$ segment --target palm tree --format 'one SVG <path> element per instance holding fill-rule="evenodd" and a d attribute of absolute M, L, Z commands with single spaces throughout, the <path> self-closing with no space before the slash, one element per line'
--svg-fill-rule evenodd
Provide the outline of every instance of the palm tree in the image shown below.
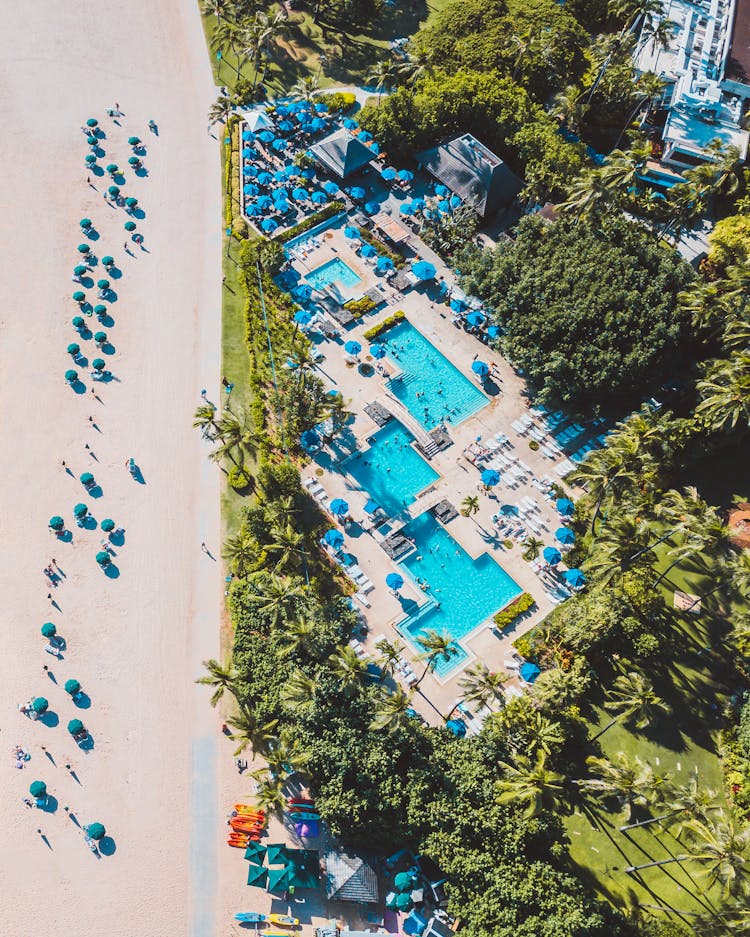
<path fill-rule="evenodd" d="M 213 687 L 214 691 L 209 701 L 211 706 L 215 707 L 223 697 L 225 690 L 235 695 L 237 674 L 231 659 L 223 664 L 214 659 L 209 659 L 202 662 L 209 673 L 197 679 L 196 683 Z"/>
<path fill-rule="evenodd" d="M 458 646 L 449 636 L 431 630 L 417 638 L 417 643 L 423 648 L 423 653 L 419 655 L 418 659 L 426 662 L 425 670 L 414 685 L 415 689 L 419 686 L 427 674 L 435 670 L 439 662 L 448 662 L 460 653 Z"/>
<path fill-rule="evenodd" d="M 304 538 L 303 534 L 296 531 L 290 522 L 285 527 L 273 526 L 270 531 L 271 540 L 266 547 L 268 553 L 277 556 L 274 571 L 283 571 L 298 563 L 299 557 L 303 554 Z"/>
<path fill-rule="evenodd" d="M 710 162 L 703 164 L 685 172 L 685 178 L 693 182 L 707 194 L 711 196 L 723 194 L 730 195 L 736 192 L 742 180 L 743 166 L 740 152 L 736 146 L 727 146 L 718 138 L 711 141 L 705 149 L 706 154 Z"/>
<path fill-rule="evenodd" d="M 210 107 L 208 116 L 210 124 L 226 123 L 233 110 L 233 106 L 231 100 L 226 96 L 220 95 L 214 103 Z"/>
<path fill-rule="evenodd" d="M 314 620 L 305 617 L 287 623 L 284 631 L 279 635 L 279 646 L 282 654 L 297 654 L 302 653 L 314 659 L 318 656 L 317 640 L 318 632 L 318 625 Z"/>
<path fill-rule="evenodd" d="M 643 762 L 636 756 L 630 764 L 624 753 L 619 752 L 613 760 L 591 756 L 586 759 L 587 764 L 596 777 L 580 781 L 578 787 L 604 797 L 616 797 L 625 813 L 626 818 L 630 818 L 634 806 L 647 806 L 656 795 L 654 774 L 649 764 Z"/>
<path fill-rule="evenodd" d="M 699 863 L 708 878 L 708 887 L 718 884 L 722 886 L 725 894 L 736 897 L 747 892 L 750 875 L 750 828 L 737 818 L 734 813 L 727 813 L 722 810 L 709 819 L 703 821 L 695 820 L 686 825 L 690 847 L 690 859 Z"/>
<path fill-rule="evenodd" d="M 558 748 L 565 742 L 565 734 L 560 724 L 544 716 L 541 712 L 535 710 L 531 722 L 531 749 L 540 748 L 546 755 L 550 755 L 553 748 Z"/>
<path fill-rule="evenodd" d="M 265 751 L 267 744 L 273 737 L 272 731 L 275 727 L 278 721 L 274 719 L 261 725 L 253 712 L 245 707 L 241 707 L 237 715 L 227 720 L 228 724 L 237 731 L 229 736 L 234 740 L 240 742 L 234 754 L 239 757 L 249 746 L 254 754 Z"/>
<path fill-rule="evenodd" d="M 652 528 L 647 520 L 622 514 L 613 519 L 610 519 L 597 538 L 593 555 L 585 562 L 585 567 L 603 586 L 620 579 L 629 570 L 638 566 L 650 565 L 654 557 L 651 540 Z"/>
<path fill-rule="evenodd" d="M 621 832 L 657 823 L 664 823 L 669 826 L 676 824 L 680 827 L 693 820 L 706 821 L 712 812 L 720 809 L 716 802 L 717 792 L 704 786 L 700 780 L 697 768 L 691 771 L 688 781 L 681 785 L 672 785 L 665 791 L 661 804 L 667 811 L 658 816 L 620 827 Z"/>
<path fill-rule="evenodd" d="M 413 87 L 418 80 L 424 76 L 430 75 L 433 67 L 432 62 L 432 53 L 426 49 L 420 49 L 414 53 L 408 53 L 403 61 L 397 65 L 398 73 L 403 76 Z"/>
<path fill-rule="evenodd" d="M 517 755 L 513 763 L 500 762 L 504 777 L 495 783 L 499 793 L 498 800 L 500 804 L 523 802 L 529 803 L 524 817 L 529 818 L 537 816 L 545 809 L 554 809 L 563 794 L 565 778 L 562 774 L 550 770 L 547 766 L 547 755 L 539 749 L 534 760 L 524 755 Z"/>
<path fill-rule="evenodd" d="M 264 753 L 265 767 L 254 773 L 254 776 L 266 772 L 275 778 L 286 778 L 301 772 L 310 759 L 311 753 L 305 750 L 297 739 L 293 739 L 288 730 L 282 730 L 279 736 L 269 742 Z"/>
<path fill-rule="evenodd" d="M 210 439 L 215 439 L 213 434 L 216 430 L 216 408 L 209 404 L 205 404 L 197 408 L 194 414 L 193 428 L 200 428 L 203 438 Z"/>
<path fill-rule="evenodd" d="M 226 412 L 216 424 L 216 435 L 221 445 L 208 457 L 218 462 L 226 456 L 237 466 L 243 466 L 245 455 L 254 456 L 257 445 L 257 437 L 246 415 Z M 235 457 L 239 455 L 239 463 Z"/>
<path fill-rule="evenodd" d="M 594 169 L 584 173 L 576 178 L 568 190 L 566 200 L 558 205 L 558 210 L 563 214 L 575 215 L 577 221 L 585 217 L 597 217 L 611 204 L 612 196 L 611 190 L 605 183 L 600 170 Z"/>
<path fill-rule="evenodd" d="M 200 9 L 202 15 L 207 17 L 214 16 L 219 23 L 223 20 L 232 17 L 235 12 L 235 5 L 234 0 L 201 0 Z"/>
<path fill-rule="evenodd" d="M 608 156 L 604 165 L 601 169 L 602 184 L 613 193 L 614 200 L 618 201 L 632 189 L 637 190 L 640 186 L 640 177 L 643 171 L 650 152 L 649 147 L 634 147 L 627 152 L 617 149 L 613 149 Z"/>
<path fill-rule="evenodd" d="M 258 560 L 259 553 L 257 541 L 246 531 L 241 530 L 236 536 L 228 538 L 225 542 L 222 549 L 222 556 L 229 562 L 230 570 L 243 579 Z"/>
<path fill-rule="evenodd" d="M 306 594 L 306 589 L 301 579 L 268 573 L 262 574 L 262 591 L 256 594 L 246 594 L 246 600 L 257 605 L 260 612 L 268 616 L 271 627 L 276 627 L 292 615 Z"/>
<path fill-rule="evenodd" d="M 228 19 L 221 19 L 215 28 L 210 43 L 212 51 L 217 52 L 221 52 L 223 57 L 227 49 L 233 52 L 236 57 L 237 49 L 237 45 L 241 35 L 242 30 L 238 23 Z M 235 65 L 236 77 L 238 81 L 240 77 L 239 59 L 237 59 Z"/>
<path fill-rule="evenodd" d="M 293 670 L 281 686 L 280 697 L 282 704 L 286 707 L 297 712 L 308 713 L 314 709 L 317 683 L 298 668 Z"/>
<path fill-rule="evenodd" d="M 714 361 L 707 368 L 704 378 L 696 383 L 701 399 L 695 411 L 713 431 L 733 430 L 739 422 L 750 426 L 750 353 L 745 351 L 734 354 L 728 359 Z"/>
<path fill-rule="evenodd" d="M 405 649 L 405 645 L 397 640 L 392 642 L 387 640 L 380 640 L 377 645 L 377 654 L 375 660 L 375 664 L 381 669 L 381 682 L 388 675 L 393 676 L 397 664 L 400 660 L 401 656 Z"/>
<path fill-rule="evenodd" d="M 469 495 L 462 499 L 460 513 L 466 517 L 470 517 L 478 512 L 480 508 L 479 498 L 474 495 Z"/>
<path fill-rule="evenodd" d="M 318 79 L 314 76 L 306 76 L 295 83 L 290 90 L 289 95 L 293 100 L 304 101 L 308 103 L 312 103 L 319 90 Z"/>
<path fill-rule="evenodd" d="M 577 85 L 568 85 L 554 96 L 552 114 L 559 119 L 563 126 L 575 133 L 579 131 L 582 123 L 590 106 L 583 101 L 583 96 Z"/>
<path fill-rule="evenodd" d="M 509 679 L 508 675 L 497 672 L 491 672 L 483 662 L 479 662 L 466 669 L 459 682 L 463 697 L 468 703 L 475 703 L 479 706 L 487 706 L 492 702 L 504 704 L 505 698 L 503 686 Z"/>
<path fill-rule="evenodd" d="M 541 549 L 544 545 L 543 541 L 530 535 L 524 542 L 522 547 L 524 547 L 522 555 L 523 559 L 529 562 L 538 558 Z"/>
<path fill-rule="evenodd" d="M 617 722 L 629 723 L 639 730 L 647 727 L 656 715 L 667 712 L 668 708 L 662 699 L 655 694 L 651 681 L 639 672 L 629 672 L 616 678 L 608 694 L 610 698 L 604 705 L 607 710 L 617 714 L 606 727 L 594 736 L 596 740 Z"/>
<path fill-rule="evenodd" d="M 674 566 L 704 551 L 714 555 L 724 552 L 730 545 L 729 530 L 722 521 L 716 509 L 708 505 L 699 496 L 696 488 L 691 486 L 685 489 L 684 493 L 674 490 L 667 491 L 660 504 L 660 513 L 680 537 L 679 544 L 668 552 L 676 557 L 662 572 L 654 583 L 655 588 L 667 576 Z"/>
<path fill-rule="evenodd" d="M 329 658 L 329 662 L 332 672 L 338 679 L 345 696 L 353 696 L 367 675 L 367 661 L 360 658 L 351 646 L 343 645 L 333 654 Z"/>
<path fill-rule="evenodd" d="M 265 810 L 268 814 L 273 813 L 281 816 L 287 808 L 288 804 L 284 791 L 284 787 L 285 781 L 279 778 L 270 777 L 266 777 L 259 780 L 257 784 L 256 799 L 256 803 L 259 808 Z"/>
<path fill-rule="evenodd" d="M 399 75 L 399 69 L 395 62 L 391 59 L 377 61 L 373 67 L 367 81 L 373 84 L 378 94 L 378 105 L 380 101 L 384 89 L 391 89 L 396 82 Z"/>
<path fill-rule="evenodd" d="M 374 731 L 386 731 L 392 734 L 402 727 L 408 720 L 412 701 L 411 694 L 398 687 L 393 693 L 382 693 L 376 707 L 375 714 L 370 724 L 370 729 Z"/>
<path fill-rule="evenodd" d="M 664 12 L 661 0 L 609 0 L 608 9 L 611 14 L 625 21 L 623 33 L 627 31 L 635 33 L 642 24 L 651 24 L 656 16 L 662 17 Z"/>
<path fill-rule="evenodd" d="M 252 21 L 243 28 L 240 39 L 240 48 L 239 52 L 245 59 L 252 58 L 254 70 L 253 92 L 257 83 L 260 68 L 261 56 L 264 51 L 269 57 L 271 44 L 287 29 L 287 21 L 285 15 L 279 10 L 272 16 L 262 10 L 257 10 Z"/>

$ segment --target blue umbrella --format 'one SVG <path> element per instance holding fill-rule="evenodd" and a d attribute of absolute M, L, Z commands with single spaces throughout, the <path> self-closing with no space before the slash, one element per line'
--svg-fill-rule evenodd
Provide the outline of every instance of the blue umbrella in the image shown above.
<path fill-rule="evenodd" d="M 289 191 L 283 187 L 274 190 L 271 194 L 274 201 L 278 201 L 287 200 L 289 197 Z"/>
<path fill-rule="evenodd" d="M 404 203 L 400 205 L 399 210 L 401 215 L 410 216 L 414 215 L 415 211 L 411 203 Z"/>
<path fill-rule="evenodd" d="M 265 143 L 271 143 L 274 139 L 274 134 L 267 130 L 263 130 L 258 135 L 258 139 Z"/>
<path fill-rule="evenodd" d="M 253 217 L 260 215 L 262 211 L 256 203 L 248 202 L 245 207 L 245 212 L 248 216 Z"/>
<path fill-rule="evenodd" d="M 472 327 L 477 327 L 483 324 L 485 320 L 485 316 L 481 312 L 473 311 L 466 316 L 466 322 Z"/>
<path fill-rule="evenodd" d="M 324 102 L 319 102 L 314 105 L 315 112 L 320 113 L 325 113 L 328 111 L 328 107 Z"/>
<path fill-rule="evenodd" d="M 283 150 L 287 145 L 287 141 L 283 139 L 279 138 L 275 139 L 271 145 L 273 150 L 279 152 Z"/>
<path fill-rule="evenodd" d="M 339 390 L 335 389 L 329 389 L 331 390 L 327 391 L 327 396 L 334 397 L 341 397 L 343 396 Z"/>
<path fill-rule="evenodd" d="M 437 208 L 439 212 L 446 213 L 450 212 L 449 202 L 442 200 L 437 202 Z"/>
<path fill-rule="evenodd" d="M 311 447 L 317 445 L 319 442 L 319 438 L 317 434 L 314 430 L 306 430 L 301 434 L 300 441 L 304 447 Z"/>
<path fill-rule="evenodd" d="M 425 203 L 424 199 L 420 198 L 413 198 L 411 204 L 415 211 L 422 211 L 425 207 Z"/>
<path fill-rule="evenodd" d="M 277 105 L 275 109 L 275 113 L 277 117 L 286 117 L 290 112 L 290 108 L 286 105 L 280 104 L 282 105 Z"/>
<path fill-rule="evenodd" d="M 367 258 L 377 256 L 377 251 L 371 244 L 365 243 L 362 247 L 360 252 L 363 257 Z"/>
<path fill-rule="evenodd" d="M 289 132 L 294 130 L 294 125 L 291 121 L 287 120 L 281 120 L 278 125 L 278 129 L 283 132 Z"/>
<path fill-rule="evenodd" d="M 286 168 L 278 170 L 273 174 L 273 179 L 275 182 L 280 183 L 287 181 L 289 177 L 289 174 Z"/>
<path fill-rule="evenodd" d="M 263 185 L 267 185 L 274 179 L 271 173 L 265 170 L 259 173 L 257 177 L 258 182 Z"/>
<path fill-rule="evenodd" d="M 254 196 L 258 194 L 259 190 L 258 186 L 252 183 L 248 183 L 244 185 L 243 190 L 244 194 L 250 196 Z"/>
<path fill-rule="evenodd" d="M 347 354 L 354 356 L 358 355 L 361 352 L 362 348 L 361 344 L 355 340 L 350 340 L 345 343 L 344 347 Z"/>
<path fill-rule="evenodd" d="M 261 229 L 267 233 L 271 233 L 279 227 L 278 223 L 275 219 L 271 218 L 265 218 L 261 223 Z"/>
<path fill-rule="evenodd" d="M 450 301 L 450 308 L 455 312 L 460 314 L 467 308 L 467 304 L 463 299 L 457 298 L 452 298 Z"/>
<path fill-rule="evenodd" d="M 311 181 L 315 179 L 316 173 L 312 167 L 308 167 L 301 170 L 298 174 L 307 180 Z"/>
<path fill-rule="evenodd" d="M 413 180 L 414 175 L 411 171 L 404 169 L 398 171 L 397 176 L 399 180 L 407 182 Z"/>
<path fill-rule="evenodd" d="M 449 201 L 449 205 L 451 209 L 455 209 L 461 205 L 461 198 L 455 194 L 450 197 Z"/>
<path fill-rule="evenodd" d="M 308 302 L 312 294 L 312 287 L 308 284 L 300 284 L 291 291 L 294 298 L 299 302 L 304 303 Z"/>
<path fill-rule="evenodd" d="M 385 581 L 387 586 L 392 590 L 396 591 L 403 587 L 404 583 L 403 577 L 399 573 L 392 572 L 387 575 Z"/>
<path fill-rule="evenodd" d="M 541 672 L 540 668 L 532 662 L 526 661 L 520 666 L 519 673 L 521 679 L 528 683 L 533 683 Z"/>
<path fill-rule="evenodd" d="M 344 234 L 346 238 L 351 239 L 355 239 L 360 238 L 360 233 L 358 228 L 351 226 L 346 226 L 344 230 Z"/>
<path fill-rule="evenodd" d="M 343 534 L 338 528 L 331 528 L 324 534 L 323 539 L 324 542 L 335 549 L 339 549 L 343 544 L 345 539 Z"/>
<path fill-rule="evenodd" d="M 243 176 L 246 178 L 254 178 L 258 176 L 259 170 L 254 166 L 251 165 L 243 167 Z"/>
<path fill-rule="evenodd" d="M 379 273 L 385 273 L 396 268 L 390 257 L 384 256 L 379 256 L 376 265 L 376 271 Z"/>
<path fill-rule="evenodd" d="M 484 362 L 479 360 L 475 360 L 472 364 L 472 371 L 478 376 L 484 379 L 489 375 L 489 369 L 488 365 Z"/>
<path fill-rule="evenodd" d="M 467 732 L 467 727 L 465 723 L 462 719 L 451 719 L 446 722 L 446 727 L 452 734 L 458 738 L 462 738 L 466 736 Z"/>
<path fill-rule="evenodd" d="M 247 147 L 242 150 L 242 155 L 243 159 L 255 159 L 258 155 L 257 151 L 251 147 Z"/>
<path fill-rule="evenodd" d="M 310 134 L 314 132 L 315 128 L 312 122 L 309 121 L 302 124 L 300 128 L 302 132 L 306 134 Z"/>
<path fill-rule="evenodd" d="M 273 201 L 270 196 L 263 194 L 256 200 L 255 204 L 259 209 L 264 210 L 268 209 L 273 205 Z"/>
<path fill-rule="evenodd" d="M 310 200 L 315 204 L 321 205 L 326 203 L 328 200 L 328 196 L 323 192 L 319 190 L 315 190 L 311 195 Z"/>
<path fill-rule="evenodd" d="M 543 557 L 546 563 L 553 566 L 558 564 L 562 558 L 560 551 L 556 547 L 547 546 L 543 551 Z"/>
<path fill-rule="evenodd" d="M 335 182 L 331 181 L 327 181 L 323 183 L 323 187 L 324 191 L 330 195 L 336 195 L 339 190 L 339 186 Z"/>
<path fill-rule="evenodd" d="M 574 512 L 574 505 L 572 501 L 567 498 L 559 498 L 556 502 L 556 508 L 559 514 L 566 516 L 572 515 Z"/>
<path fill-rule="evenodd" d="M 313 314 L 309 310 L 301 309 L 294 313 L 293 319 L 296 323 L 302 326 L 308 325 L 313 320 Z"/>
<path fill-rule="evenodd" d="M 326 121 L 320 117 L 316 117 L 312 119 L 311 124 L 313 131 L 317 131 L 323 129 L 326 125 Z"/>
<path fill-rule="evenodd" d="M 336 516 L 343 516 L 349 513 L 349 505 L 345 500 L 338 498 L 332 501 L 330 505 L 330 512 Z"/>
<path fill-rule="evenodd" d="M 434 278 L 436 273 L 436 269 L 434 265 L 427 261 L 421 260 L 412 264 L 412 273 L 421 281 L 425 281 Z"/>
<path fill-rule="evenodd" d="M 355 186 L 348 190 L 350 196 L 354 199 L 364 199 L 366 195 L 365 189 L 361 187 Z"/>
<path fill-rule="evenodd" d="M 291 207 L 290 203 L 285 200 L 279 200 L 274 203 L 274 207 L 279 213 L 284 214 L 290 211 Z"/>
<path fill-rule="evenodd" d="M 563 572 L 563 577 L 569 584 L 575 588 L 579 588 L 585 584 L 586 578 L 582 571 L 576 568 L 572 568 Z"/>
<path fill-rule="evenodd" d="M 363 209 L 367 214 L 372 215 L 378 213 L 380 210 L 380 204 L 374 201 L 369 201 L 364 203 Z"/>
<path fill-rule="evenodd" d="M 505 516 L 518 515 L 520 511 L 516 505 L 507 504 L 503 504 L 500 509 L 500 513 Z"/>
<path fill-rule="evenodd" d="M 495 325 L 490 325 L 487 330 L 487 334 L 489 338 L 493 339 L 498 337 L 500 333 L 499 327 Z"/>
<path fill-rule="evenodd" d="M 481 480 L 483 485 L 488 488 L 497 485 L 500 479 L 500 473 L 493 469 L 485 469 L 481 474 Z"/>
<path fill-rule="evenodd" d="M 372 140 L 373 138 L 372 134 L 365 130 L 363 130 L 358 134 L 358 138 L 362 143 L 366 143 Z"/>
<path fill-rule="evenodd" d="M 441 196 L 448 196 L 450 190 L 446 186 L 442 184 L 437 184 L 435 187 L 435 191 L 436 195 Z"/>
<path fill-rule="evenodd" d="M 561 527 L 556 530 L 555 535 L 556 539 L 561 543 L 567 545 L 573 544 L 575 541 L 575 533 L 570 527 Z"/>
<path fill-rule="evenodd" d="M 307 189 L 302 187 L 298 187 L 292 190 L 292 198 L 298 201 L 302 201 L 309 200 L 310 194 Z"/>
<path fill-rule="evenodd" d="M 245 130 L 242 134 L 242 140 L 247 142 L 248 141 L 255 141 L 255 134 L 249 130 Z"/>
<path fill-rule="evenodd" d="M 380 147 L 378 143 L 374 141 L 369 144 L 370 151 L 371 150 L 377 156 L 380 152 Z"/>
<path fill-rule="evenodd" d="M 383 359 L 386 355 L 386 349 L 382 344 L 378 343 L 374 343 L 370 345 L 369 352 L 372 357 L 376 359 Z"/>
<path fill-rule="evenodd" d="M 350 130 L 356 129 L 358 125 L 356 120 L 349 118 L 345 118 L 343 121 L 343 128 Z"/>
<path fill-rule="evenodd" d="M 395 169 L 391 167 L 387 167 L 382 170 L 381 175 L 383 179 L 387 181 L 391 181 L 395 179 L 397 174 Z"/>

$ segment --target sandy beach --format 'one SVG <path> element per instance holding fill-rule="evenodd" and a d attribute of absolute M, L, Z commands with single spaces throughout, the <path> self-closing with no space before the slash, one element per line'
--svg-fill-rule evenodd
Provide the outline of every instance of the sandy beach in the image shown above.
<path fill-rule="evenodd" d="M 211 935 L 221 932 L 216 923 L 218 842 L 217 714 L 208 707 L 206 689 L 193 685 L 203 658 L 218 655 L 218 613 L 223 588 L 221 565 L 201 551 L 202 541 L 219 558 L 218 474 L 190 421 L 204 387 L 209 399 L 219 400 L 220 387 L 220 179 L 217 142 L 206 131 L 208 105 L 215 96 L 197 7 L 172 0 L 102 0 L 97 4 L 43 2 L 6 7 L 0 41 L 4 229 L 0 304 L 2 497 L 0 511 L 3 653 L 0 657 L 0 933 L 21 937 Z M 100 238 L 89 242 L 95 255 L 112 254 L 122 277 L 111 277 L 117 300 L 111 304 L 109 383 L 93 384 L 85 367 L 79 369 L 86 391 L 78 394 L 63 381 L 77 308 L 71 298 L 82 216 L 91 218 Z M 126 168 L 123 193 L 139 198 L 144 249 L 125 253 L 124 211 L 105 202 L 106 176 L 85 178 L 86 139 L 79 128 L 90 115 L 100 119 L 106 158 Z M 71 510 L 83 500 L 97 520 L 110 516 L 126 532 L 113 560 L 117 573 L 107 577 L 94 560 L 104 533 L 77 529 Z M 24 807 L 30 781 L 44 779 L 58 808 L 52 813 Z M 107 826 L 106 856 L 96 857 L 88 848 L 78 825 L 95 821 Z M 68 645 L 60 662 L 44 652 L 40 625 L 53 621 Z M 136 178 L 127 165 L 129 135 L 145 140 L 147 177 Z M 49 699 L 50 717 L 33 723 L 16 710 L 18 703 L 41 694 Z M 80 752 L 65 727 L 76 715 L 84 721 L 94 740 L 93 751 Z M 62 687 L 71 676 L 80 680 L 91 706 L 79 710 Z M 46 529 L 49 517 L 63 515 L 74 542 L 60 543 Z M 52 607 L 43 570 L 54 557 L 62 573 Z M 91 470 L 103 492 L 98 499 L 86 494 L 78 475 Z M 11 749 L 19 743 L 32 758 L 18 771 Z M 134 482 L 125 464 L 131 455 L 142 469 L 143 483 Z M 117 102 L 124 113 L 117 126 L 105 112 Z M 89 361 L 98 354 L 92 340 L 81 343 Z M 157 138 L 146 127 L 152 117 L 160 127 Z"/>

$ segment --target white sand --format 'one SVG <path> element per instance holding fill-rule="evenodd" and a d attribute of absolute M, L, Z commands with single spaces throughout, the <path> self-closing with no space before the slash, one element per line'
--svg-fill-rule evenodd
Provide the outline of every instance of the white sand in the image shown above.
<path fill-rule="evenodd" d="M 218 145 L 206 133 L 206 111 L 215 94 L 196 5 L 188 0 L 40 1 L 5 5 L 0 33 L 0 89 L 3 245 L 0 254 L 0 421 L 2 468 L 0 587 L 3 643 L 0 663 L 0 934 L 18 937 L 213 935 L 225 929 L 214 925 L 218 850 L 216 756 L 217 716 L 206 704 L 206 691 L 193 685 L 201 658 L 217 655 L 222 570 L 199 550 L 202 539 L 218 554 L 218 472 L 209 464 L 190 419 L 203 386 L 219 398 L 220 208 Z M 73 334 L 72 267 L 78 262 L 79 218 L 89 215 L 102 235 L 94 252 L 113 254 L 124 275 L 115 281 L 112 369 L 118 381 L 97 387 L 103 403 L 92 399 L 88 372 L 80 368 L 88 393 L 79 397 L 62 382 Z M 135 179 L 128 168 L 123 191 L 137 196 L 148 216 L 140 224 L 149 253 L 125 256 L 124 210 L 114 210 L 86 182 L 83 160 L 88 147 L 78 127 L 93 114 L 107 131 L 106 159 L 127 167 L 127 136 L 138 133 L 148 145 L 149 178 Z M 102 533 L 79 531 L 72 522 L 72 506 L 86 500 L 97 518 L 109 516 L 126 528 L 126 544 L 117 550 L 118 579 L 105 578 L 94 561 Z M 82 823 L 103 821 L 117 846 L 113 855 L 96 859 L 63 809 L 66 804 Z M 30 722 L 15 710 L 17 702 L 43 693 L 60 719 L 56 728 Z M 33 779 L 43 779 L 60 804 L 55 815 L 26 809 L 21 801 Z M 39 627 L 46 620 L 55 621 L 70 647 L 59 664 L 44 652 Z M 93 752 L 80 753 L 66 731 L 67 721 L 80 713 L 96 740 Z M 54 555 L 67 577 L 54 593 L 62 611 L 51 611 L 42 570 Z M 61 685 L 74 675 L 91 697 L 91 709 L 78 713 Z M 59 513 L 73 527 L 74 544 L 60 544 L 46 531 L 49 516 Z M 104 488 L 99 502 L 85 496 L 76 476 L 90 468 Z M 34 755 L 24 771 L 15 770 L 9 749 L 18 741 Z M 142 467 L 146 485 L 135 484 L 123 464 L 132 455 Z M 104 113 L 117 100 L 126 115 L 117 129 Z M 152 116 L 161 128 L 157 139 L 146 130 Z M 63 768 L 67 760 L 76 768 L 80 785 Z M 55 671 L 56 686 L 41 669 L 46 663 Z M 72 467 L 76 479 L 62 472 L 61 458 Z M 87 416 L 93 415 L 103 432 L 92 430 Z M 42 754 L 42 744 L 54 755 L 55 766 Z M 99 459 L 95 462 L 83 448 L 87 441 Z"/>

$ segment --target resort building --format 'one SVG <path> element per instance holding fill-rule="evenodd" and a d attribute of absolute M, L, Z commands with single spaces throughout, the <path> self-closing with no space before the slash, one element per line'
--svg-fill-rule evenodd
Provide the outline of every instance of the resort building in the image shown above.
<path fill-rule="evenodd" d="M 331 134 L 310 147 L 310 153 L 329 171 L 340 179 L 345 179 L 362 169 L 376 156 L 375 152 L 366 146 L 347 130 L 341 130 Z"/>
<path fill-rule="evenodd" d="M 425 151 L 418 156 L 419 165 L 474 209 L 481 218 L 488 218 L 511 204 L 523 187 L 523 183 L 498 156 L 482 144 L 472 135 L 467 133 L 435 148 Z"/>
<path fill-rule="evenodd" d="M 665 19 L 671 24 L 671 37 L 665 49 L 649 35 L 642 34 L 635 52 L 635 65 L 641 73 L 652 72 L 661 77 L 667 85 L 661 101 L 668 113 L 662 135 L 664 147 L 662 161 L 681 169 L 693 167 L 710 159 L 709 144 L 718 139 L 726 147 L 735 146 L 743 160 L 747 157 L 749 134 L 743 127 L 743 118 L 750 92 L 750 0 L 665 0 L 662 15 L 654 17 L 654 25 Z"/>
<path fill-rule="evenodd" d="M 344 901 L 362 903 L 374 903 L 378 901 L 378 890 L 377 873 L 371 864 L 362 857 L 351 855 L 342 851 L 330 851 L 325 856 L 324 861 L 326 872 L 326 895 L 329 901 Z"/>

